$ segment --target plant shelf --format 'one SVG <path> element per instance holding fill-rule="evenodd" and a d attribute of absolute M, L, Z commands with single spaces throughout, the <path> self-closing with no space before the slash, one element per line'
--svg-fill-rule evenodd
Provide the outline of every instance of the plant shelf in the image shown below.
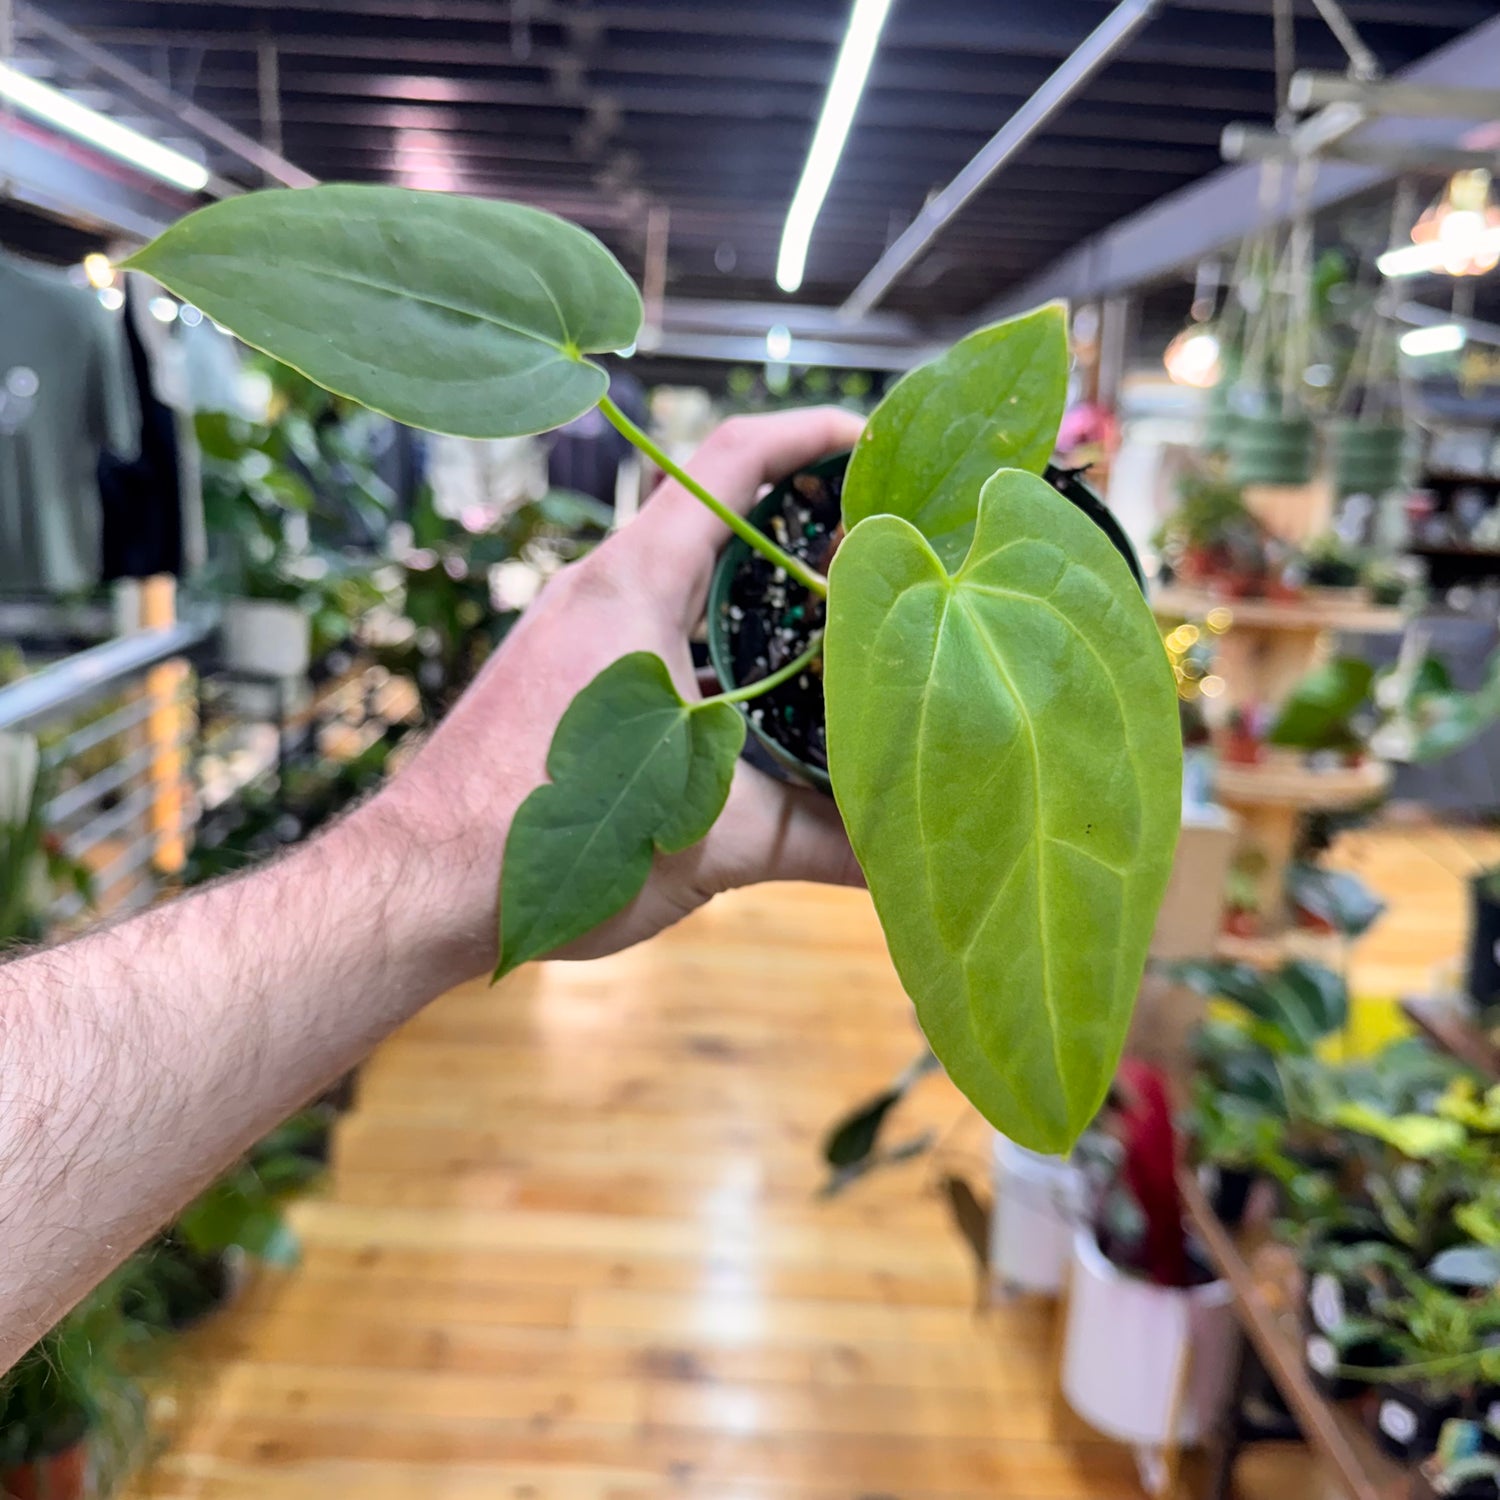
<path fill-rule="evenodd" d="M 1337 934 L 1323 933 L 1311 929 L 1289 926 L 1281 929 L 1248 937 L 1222 931 L 1215 943 L 1215 957 L 1223 961 L 1246 963 L 1259 968 L 1274 968 L 1290 958 L 1322 963 L 1330 967 L 1337 967 L 1341 942 Z"/>
<path fill-rule="evenodd" d="M 1392 774 L 1389 764 L 1369 759 L 1357 766 L 1321 771 L 1309 770 L 1298 757 L 1272 754 L 1266 761 L 1252 765 L 1218 764 L 1213 782 L 1218 800 L 1237 809 L 1272 807 L 1301 811 L 1342 809 L 1356 806 L 1381 796 L 1389 786 Z"/>
<path fill-rule="evenodd" d="M 1244 627 L 1259 630 L 1310 632 L 1329 630 L 1370 634 L 1399 634 L 1406 626 L 1406 614 L 1399 607 L 1374 605 L 1361 590 L 1314 591 L 1296 600 L 1283 601 L 1221 597 L 1205 590 L 1173 585 L 1153 591 L 1152 608 L 1159 618 L 1200 621 L 1217 609 L 1228 610 L 1233 618 L 1229 628 Z"/>

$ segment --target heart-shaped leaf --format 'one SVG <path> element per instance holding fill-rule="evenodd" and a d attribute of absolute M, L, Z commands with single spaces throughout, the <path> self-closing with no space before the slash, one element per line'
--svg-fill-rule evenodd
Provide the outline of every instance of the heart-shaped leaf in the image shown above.
<path fill-rule="evenodd" d="M 825 673 L 830 769 L 834 790 L 899 971 L 931 1044 L 955 1082 L 1000 1130 L 1031 1149 L 1066 1150 L 1101 1105 L 1120 1052 L 1172 860 L 1180 817 L 1181 750 L 1175 685 L 1153 619 L 1119 554 L 1097 527 L 1038 477 L 1004 470 L 985 485 L 970 553 L 953 577 L 914 525 L 893 515 L 867 518 L 851 530 L 831 566 Z"/>
<path fill-rule="evenodd" d="M 607 391 L 608 376 L 583 355 L 625 348 L 635 340 L 643 314 L 639 293 L 613 255 L 592 234 L 553 216 L 521 205 L 384 186 L 338 184 L 249 194 L 213 204 L 184 218 L 125 263 L 148 273 L 256 347 L 329 389 L 413 426 L 475 438 L 525 435 L 554 428 L 590 410 Z"/>
<path fill-rule="evenodd" d="M 972 538 L 981 489 L 998 468 L 1017 468 L 1040 474 L 1053 452 L 1066 398 L 1068 355 L 1065 307 L 1055 302 L 1027 314 L 979 330 L 956 343 L 941 356 L 906 375 L 881 402 L 867 424 L 850 461 L 842 494 L 843 520 L 849 529 L 867 517 L 886 513 L 907 519 L 924 535 L 949 571 L 960 564 Z"/>
<path fill-rule="evenodd" d="M 546 765 L 551 782 L 534 790 L 521 805 L 511 825 L 504 852 L 500 899 L 500 958 L 495 978 L 584 934 L 626 906 L 644 886 L 655 854 L 681 851 L 703 838 L 722 810 L 745 734 L 745 720 L 729 703 L 684 703 L 660 657 L 639 651 L 619 659 L 595 677 L 571 702 L 554 733 Z"/>

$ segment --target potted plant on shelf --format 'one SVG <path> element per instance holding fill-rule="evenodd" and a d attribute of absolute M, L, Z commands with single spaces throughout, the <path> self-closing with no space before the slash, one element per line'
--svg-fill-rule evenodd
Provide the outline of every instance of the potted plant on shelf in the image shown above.
<path fill-rule="evenodd" d="M 752 711 L 774 688 L 823 689 L 830 781 L 904 984 L 947 1072 L 1000 1130 L 1040 1151 L 1065 1151 L 1096 1111 L 1115 1068 L 1170 868 L 1180 814 L 1181 755 L 1175 686 L 1152 618 L 1127 562 L 1101 523 L 1043 479 L 1064 405 L 1067 350 L 1063 312 L 1055 306 L 975 333 L 897 384 L 874 411 L 841 483 L 840 539 L 765 535 L 687 474 L 608 399 L 608 375 L 588 356 L 632 345 L 642 322 L 641 296 L 609 251 L 579 228 L 518 205 L 380 187 L 331 186 L 244 195 L 192 213 L 131 260 L 258 347 L 329 388 L 413 425 L 477 437 L 539 433 L 595 408 L 784 577 L 777 628 L 807 642 L 785 665 L 706 700 L 687 698 L 661 658 L 637 652 L 610 665 L 572 701 L 553 738 L 549 776 L 513 818 L 503 859 L 499 976 L 591 930 L 639 892 L 656 853 L 684 849 L 703 837 L 722 809 Z M 792 753 L 813 734 L 792 712 L 776 722 L 794 728 Z"/>
<path fill-rule="evenodd" d="M 1361 591 L 1364 562 L 1359 550 L 1351 546 L 1335 533 L 1326 533 L 1310 541 L 1304 552 L 1302 564 L 1308 586 L 1313 590 L 1325 591 L 1340 603 L 1347 600 L 1352 592 Z"/>
<path fill-rule="evenodd" d="M 1387 1340 L 1394 1362 L 1372 1377 L 1383 1389 L 1372 1416 L 1373 1431 L 1384 1449 L 1403 1462 L 1416 1462 L 1435 1452 L 1444 1423 L 1461 1414 L 1486 1370 L 1500 1375 L 1500 1351 L 1489 1343 L 1500 1330 L 1500 1295 L 1463 1296 L 1409 1274 L 1405 1296 L 1393 1300 L 1386 1309 Z"/>

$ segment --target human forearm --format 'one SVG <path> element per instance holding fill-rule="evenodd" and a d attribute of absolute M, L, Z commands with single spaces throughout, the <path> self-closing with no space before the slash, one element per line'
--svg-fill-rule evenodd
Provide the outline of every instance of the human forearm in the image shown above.
<path fill-rule="evenodd" d="M 225 881 L 127 922 L 0 968 L 0 1368 L 255 1139 L 354 1064 L 374 1042 L 482 961 L 474 942 L 475 917 L 456 906 L 471 855 L 439 836 L 429 845 L 394 804 L 379 799 L 310 844 L 253 877 Z"/>

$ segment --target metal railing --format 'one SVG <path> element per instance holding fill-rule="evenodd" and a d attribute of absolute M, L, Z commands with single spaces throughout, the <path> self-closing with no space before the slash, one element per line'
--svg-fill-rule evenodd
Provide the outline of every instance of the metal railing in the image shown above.
<path fill-rule="evenodd" d="M 50 793 L 41 813 L 52 848 L 89 873 L 88 894 L 68 889 L 55 897 L 48 915 L 53 923 L 65 923 L 90 909 L 108 915 L 149 903 L 163 878 L 181 867 L 186 842 L 198 814 L 187 755 L 197 728 L 197 683 L 188 662 L 213 636 L 215 621 L 205 617 L 186 619 L 164 627 L 136 631 L 68 655 L 0 689 L 0 733 L 32 735 L 38 743 Z"/>

